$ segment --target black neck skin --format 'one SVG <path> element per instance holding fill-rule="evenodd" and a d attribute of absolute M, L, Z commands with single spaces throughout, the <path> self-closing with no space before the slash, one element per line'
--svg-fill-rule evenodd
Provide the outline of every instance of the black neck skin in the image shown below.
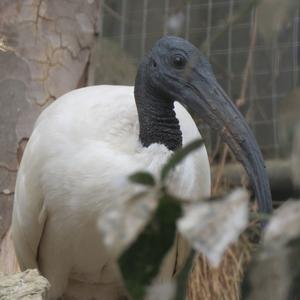
<path fill-rule="evenodd" d="M 136 78 L 134 94 L 138 113 L 140 129 L 139 136 L 141 142 L 144 147 L 148 147 L 152 144 L 156 143 L 165 145 L 168 149 L 174 151 L 182 146 L 182 134 L 179 123 L 174 110 L 174 101 L 168 100 L 166 95 L 164 95 L 151 86 L 145 77 L 145 67 L 141 64 Z"/>

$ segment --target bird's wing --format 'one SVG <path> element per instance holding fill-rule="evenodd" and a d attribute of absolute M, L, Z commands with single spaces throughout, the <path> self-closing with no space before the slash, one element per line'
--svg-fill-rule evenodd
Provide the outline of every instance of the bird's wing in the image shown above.
<path fill-rule="evenodd" d="M 37 254 L 39 244 L 47 217 L 42 194 L 41 187 L 39 183 L 39 177 L 37 165 L 39 161 L 37 154 L 34 150 L 35 146 L 36 138 L 33 138 L 27 145 L 18 174 L 15 192 L 12 226 L 12 235 L 18 261 L 22 270 L 29 268 L 37 268 Z"/>
<path fill-rule="evenodd" d="M 52 187 L 64 178 L 64 162 L 74 163 L 72 152 L 77 154 L 78 144 L 92 140 L 103 139 L 109 130 L 114 131 L 108 127 L 111 119 L 118 119 L 118 113 L 122 114 L 127 110 L 131 111 L 134 106 L 132 87 L 124 87 L 94 86 L 73 91 L 63 96 L 43 111 L 35 124 L 35 128 L 25 149 L 18 173 L 16 185 L 12 223 L 12 234 L 17 256 L 21 269 L 34 268 L 38 266 L 37 256 L 40 243 L 47 218 L 47 210 L 49 213 L 49 197 L 55 197 Z M 123 132 L 126 126 L 122 123 Z M 137 112 L 133 110 L 133 118 Z M 116 141 L 118 136 L 114 137 Z"/>

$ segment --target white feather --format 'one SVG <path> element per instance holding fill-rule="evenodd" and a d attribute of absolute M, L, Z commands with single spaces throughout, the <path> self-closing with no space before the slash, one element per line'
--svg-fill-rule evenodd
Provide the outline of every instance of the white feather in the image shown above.
<path fill-rule="evenodd" d="M 117 199 L 128 198 L 136 192 L 135 188 L 131 183 L 118 188 L 118 182 L 137 170 L 148 170 L 157 175 L 163 163 L 172 154 L 164 145 L 154 144 L 147 148 L 142 147 L 138 138 L 139 127 L 132 87 L 122 86 L 94 86 L 73 91 L 61 97 L 44 111 L 37 120 L 34 130 L 25 151 L 18 174 L 16 186 L 12 230 L 17 256 L 22 269 L 38 267 L 52 285 L 50 299 L 55 299 L 61 296 L 64 292 L 80 299 L 88 299 L 88 295 L 97 299 L 115 300 L 124 292 L 121 279 L 113 258 L 105 251 L 97 225 L 97 221 Z M 182 163 L 170 182 L 170 188 L 174 194 L 192 199 L 210 195 L 210 170 L 206 151 L 203 147 L 191 155 Z M 174 269 L 177 247 L 179 252 L 177 263 L 182 264 L 188 252 L 188 245 L 178 236 L 173 248 L 164 262 L 158 281 L 170 278 Z M 200 136 L 192 118 L 180 104 L 176 103 L 175 110 L 180 123 L 184 144 Z"/>

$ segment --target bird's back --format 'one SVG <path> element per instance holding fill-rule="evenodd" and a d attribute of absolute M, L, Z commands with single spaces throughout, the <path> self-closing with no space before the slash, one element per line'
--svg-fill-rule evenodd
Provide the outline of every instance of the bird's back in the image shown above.
<path fill-rule="evenodd" d="M 110 143 L 118 143 L 118 137 L 127 134 L 127 139 L 130 135 L 135 138 L 136 143 L 138 130 L 137 113 L 133 96 L 133 87 L 127 86 L 93 86 L 72 91 L 61 97 L 47 108 L 39 117 L 35 127 L 40 132 L 51 135 L 49 139 L 59 141 L 62 143 L 74 143 L 78 144 L 86 142 L 88 140 L 95 140 L 106 141 Z M 133 141 L 126 140 L 128 144 Z"/>

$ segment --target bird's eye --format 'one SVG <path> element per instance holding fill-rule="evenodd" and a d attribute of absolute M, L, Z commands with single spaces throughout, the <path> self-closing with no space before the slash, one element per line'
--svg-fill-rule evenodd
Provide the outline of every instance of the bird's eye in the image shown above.
<path fill-rule="evenodd" d="M 179 54 L 176 54 L 172 56 L 171 61 L 173 66 L 178 69 L 183 69 L 185 67 L 186 63 L 187 62 L 185 57 L 184 56 Z"/>

